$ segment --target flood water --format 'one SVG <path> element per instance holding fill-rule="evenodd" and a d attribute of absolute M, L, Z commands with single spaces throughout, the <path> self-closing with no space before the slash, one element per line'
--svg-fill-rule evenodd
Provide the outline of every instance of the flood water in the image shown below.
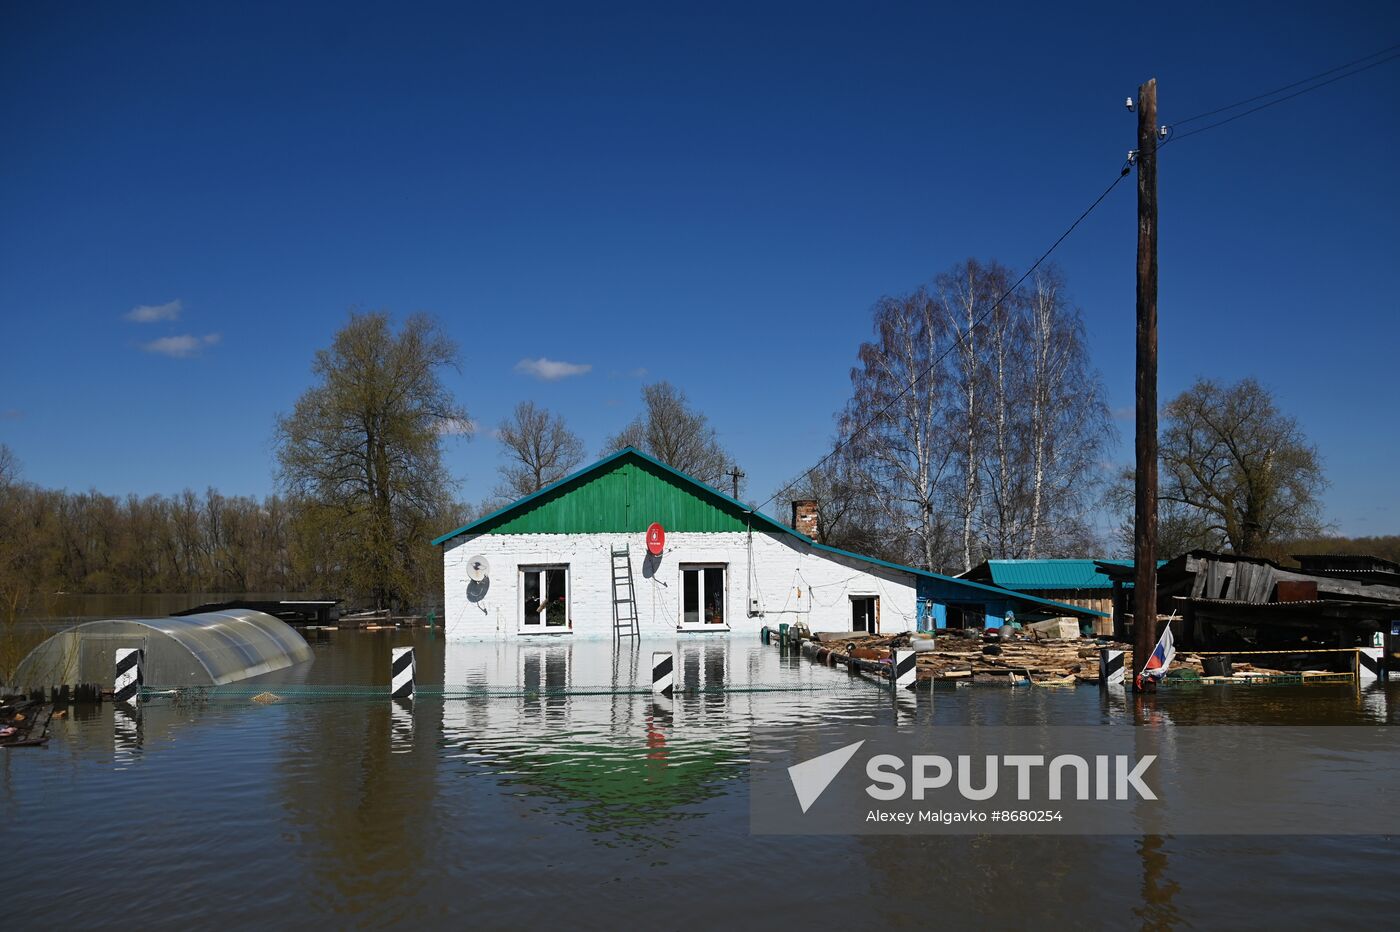
<path fill-rule="evenodd" d="M 901 703 L 871 683 L 746 640 L 683 641 L 676 662 L 680 694 L 667 710 L 635 690 L 655 644 L 617 654 L 608 642 L 443 645 L 440 632 L 337 632 L 316 638 L 311 667 L 192 701 L 151 700 L 136 721 L 103 704 L 55 721 L 49 747 L 0 752 L 0 840 L 17 866 L 5 894 L 5 926 L 98 925 L 293 928 L 339 925 L 515 928 L 551 922 L 574 927 L 932 926 L 1297 926 L 1381 921 L 1400 904 L 1400 859 L 1389 837 L 762 837 L 749 834 L 746 765 L 751 724 L 817 727 L 830 720 L 926 727 L 941 724 L 1130 723 L 1129 705 L 1096 689 L 941 689 Z M 1165 690 L 1152 700 L 1156 716 L 1180 724 L 1358 724 L 1394 721 L 1400 696 L 1393 687 L 1308 686 Z M 409 709 L 386 700 L 390 648 L 413 643 L 423 692 Z M 258 689 L 282 696 L 277 703 L 251 701 Z"/>

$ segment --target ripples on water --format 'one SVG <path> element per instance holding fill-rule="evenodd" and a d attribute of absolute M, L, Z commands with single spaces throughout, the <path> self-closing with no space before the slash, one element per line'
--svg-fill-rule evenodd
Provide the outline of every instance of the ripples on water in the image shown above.
<path fill-rule="evenodd" d="M 1090 724 L 1131 720 L 1123 699 L 1094 689 L 942 689 L 898 701 L 873 684 L 748 641 L 688 640 L 677 649 L 678 697 L 660 705 L 639 690 L 656 643 L 615 654 L 610 642 L 448 644 L 428 634 L 336 632 L 317 642 L 312 666 L 256 684 L 284 698 L 272 704 L 250 702 L 248 684 L 191 701 L 157 700 L 131 720 L 105 704 L 56 723 L 49 748 L 0 753 L 0 839 L 23 866 L 6 893 L 6 914 L 20 927 L 44 922 L 299 927 L 325 923 L 510 927 L 549 921 L 587 927 L 630 922 L 663 927 L 794 924 L 1195 925 L 1372 921 L 1397 905 L 1394 847 L 1388 838 L 755 837 L 747 834 L 747 729 L 756 723 L 812 728 L 831 722 L 930 724 Z M 1341 724 L 1393 721 L 1395 692 L 1320 686 L 1165 691 L 1155 699 L 1155 715 L 1179 724 L 1239 723 Z M 411 707 L 363 694 L 387 685 L 390 646 L 414 640 L 423 695 Z"/>

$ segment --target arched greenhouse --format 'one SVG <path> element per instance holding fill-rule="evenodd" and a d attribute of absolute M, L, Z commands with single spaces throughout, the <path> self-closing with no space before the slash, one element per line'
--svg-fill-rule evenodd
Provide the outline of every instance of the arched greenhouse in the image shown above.
<path fill-rule="evenodd" d="M 116 649 L 131 648 L 143 649 L 143 680 L 149 686 L 218 686 L 308 662 L 313 654 L 304 638 L 282 620 L 255 610 L 234 609 L 176 617 L 101 620 L 81 624 L 56 634 L 35 648 L 18 666 L 15 685 L 25 689 L 64 685 L 111 684 L 114 677 Z"/>

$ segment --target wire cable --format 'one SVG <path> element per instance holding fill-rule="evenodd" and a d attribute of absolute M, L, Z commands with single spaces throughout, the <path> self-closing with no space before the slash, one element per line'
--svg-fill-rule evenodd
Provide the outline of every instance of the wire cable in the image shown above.
<path fill-rule="evenodd" d="M 1126 160 L 1117 176 L 1091 204 L 1083 211 L 1015 282 L 964 331 L 958 333 L 953 343 L 916 375 L 874 415 L 856 427 L 813 466 L 780 488 L 761 503 L 750 509 L 755 513 L 822 467 L 833 457 L 878 421 L 931 372 L 979 326 L 1039 268 L 1045 261 L 1108 196 L 1131 171 L 1131 162 Z"/>
<path fill-rule="evenodd" d="M 1400 58 L 1400 43 L 1261 94 L 1166 124 L 1166 139 L 1157 147 L 1159 151 L 1169 143 L 1205 132 Z M 1132 162 L 1130 157 L 1114 180 L 1026 271 L 1016 282 L 976 319 L 966 332 L 959 332 L 954 342 L 917 375 L 872 417 L 860 424 L 814 465 L 783 486 L 751 510 L 757 512 L 816 471 L 878 421 L 963 342 L 965 338 L 1005 301 L 1103 201 L 1130 171 Z M 1183 133 L 1175 132 L 1174 127 L 1230 111 L 1260 100 L 1268 101 L 1226 118 Z M 1276 95 L 1303 85 L 1308 86 L 1282 97 Z"/>
<path fill-rule="evenodd" d="M 1172 125 L 1180 126 L 1207 117 L 1216 115 L 1275 95 L 1311 82 L 1386 54 L 1400 50 L 1400 43 L 1346 63 L 1274 89 L 1236 102 L 1175 121 Z"/>
<path fill-rule="evenodd" d="M 1165 147 L 1168 143 L 1190 137 L 1222 126 L 1244 117 L 1319 89 L 1341 80 L 1355 76 L 1376 67 L 1400 59 L 1400 51 L 1328 79 L 1266 102 L 1226 118 L 1183 133 L 1175 133 L 1171 128 L 1189 121 L 1231 110 L 1250 102 L 1272 96 L 1283 90 L 1313 81 L 1318 77 L 1335 72 L 1340 69 L 1333 69 L 1265 94 L 1225 107 L 1211 111 L 1168 125 L 1168 137 L 1158 149 Z M 1400 47 L 1394 46 L 1384 51 L 1390 52 Z"/>

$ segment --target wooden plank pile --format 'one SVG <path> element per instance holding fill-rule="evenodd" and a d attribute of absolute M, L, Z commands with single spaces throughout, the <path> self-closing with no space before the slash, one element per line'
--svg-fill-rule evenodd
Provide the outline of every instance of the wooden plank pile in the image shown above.
<path fill-rule="evenodd" d="M 918 679 L 923 680 L 965 680 L 976 684 L 1011 685 L 1017 682 L 1058 685 L 1098 682 L 1101 647 L 1125 651 L 1125 669 L 1133 671 L 1133 652 L 1129 644 L 1074 640 L 1039 640 L 1017 634 L 1008 634 L 1005 639 L 989 640 L 938 631 L 935 650 L 920 650 L 917 660 Z M 833 636 L 821 634 L 815 636 L 822 646 L 862 660 L 877 661 L 887 659 L 892 649 L 908 649 L 912 638 L 908 633 L 890 636 L 841 633 Z M 1204 676 L 1201 658 L 1187 652 L 1178 652 L 1171 669 L 1198 677 Z M 1279 672 L 1238 660 L 1234 665 L 1235 673 L 1272 674 Z"/>

